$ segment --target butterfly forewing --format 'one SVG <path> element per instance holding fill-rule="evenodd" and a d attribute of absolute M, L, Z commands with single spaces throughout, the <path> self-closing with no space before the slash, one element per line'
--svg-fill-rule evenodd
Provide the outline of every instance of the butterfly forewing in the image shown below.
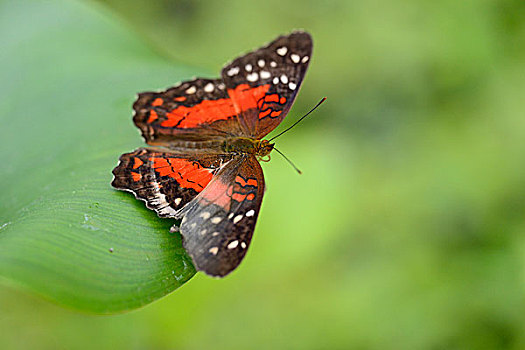
<path fill-rule="evenodd" d="M 223 68 L 222 73 L 223 80 L 226 85 L 228 93 L 232 99 L 240 115 L 240 121 L 247 135 L 259 139 L 263 137 L 271 131 L 282 121 L 292 105 L 302 82 L 307 69 L 312 51 L 312 38 L 307 32 L 295 32 L 286 36 L 281 36 L 266 46 L 238 58 Z"/>
<path fill-rule="evenodd" d="M 224 276 L 237 267 L 244 257 L 252 238 L 264 191 L 264 179 L 261 167 L 256 159 L 252 156 L 238 156 L 223 167 L 203 191 L 188 205 L 180 212 L 183 217 L 180 228 L 185 248 L 192 258 L 198 270 L 201 270 L 212 276 Z"/>
<path fill-rule="evenodd" d="M 135 124 L 141 131 L 146 142 L 151 145 L 161 145 L 176 144 L 182 141 L 198 141 L 222 138 L 230 135 L 242 133 L 237 118 L 237 113 L 221 79 L 196 79 L 184 82 L 177 86 L 161 92 L 146 92 L 140 93 L 133 106 L 135 112 L 134 119 Z"/>

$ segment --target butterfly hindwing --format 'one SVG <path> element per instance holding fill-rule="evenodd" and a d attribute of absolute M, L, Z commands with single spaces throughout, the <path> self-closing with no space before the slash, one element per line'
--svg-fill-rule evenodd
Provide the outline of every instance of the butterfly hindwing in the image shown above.
<path fill-rule="evenodd" d="M 244 155 L 233 159 L 221 169 L 204 190 L 189 204 L 180 212 L 183 217 L 180 228 L 185 248 L 192 258 L 197 269 L 213 276 L 225 276 L 238 266 L 244 257 L 250 244 L 261 203 L 264 191 L 264 179 L 261 167 L 255 157 Z"/>
<path fill-rule="evenodd" d="M 240 123 L 247 136 L 259 139 L 263 137 L 271 131 L 282 121 L 292 105 L 305 75 L 312 52 L 312 39 L 308 33 L 298 31 L 285 36 L 281 36 L 266 46 L 238 58 L 234 60 L 223 68 L 222 77 L 227 89 L 228 93 L 240 115 Z"/>
<path fill-rule="evenodd" d="M 156 211 L 160 217 L 175 217 L 177 212 L 199 194 L 208 184 L 223 164 L 228 160 L 228 156 L 206 155 L 193 156 L 177 154 L 167 151 L 144 148 L 140 148 L 132 152 L 124 154 L 120 157 L 120 161 L 113 171 L 114 177 L 112 187 L 132 192 L 139 199 L 145 201 L 148 208 Z"/>

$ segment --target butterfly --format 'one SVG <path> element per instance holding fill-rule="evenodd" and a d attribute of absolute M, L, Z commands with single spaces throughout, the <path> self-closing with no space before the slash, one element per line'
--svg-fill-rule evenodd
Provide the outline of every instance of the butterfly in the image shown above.
<path fill-rule="evenodd" d="M 192 259 L 196 269 L 212 276 L 223 277 L 235 269 L 243 259 L 251 241 L 265 189 L 265 181 L 259 161 L 267 159 L 275 144 L 262 138 L 279 125 L 291 107 L 305 75 L 312 52 L 312 38 L 307 32 L 296 31 L 279 37 L 267 45 L 235 59 L 224 67 L 218 79 L 195 79 L 183 82 L 162 92 L 142 92 L 134 103 L 134 123 L 139 128 L 146 143 L 153 147 L 139 148 L 132 152 L 123 154 L 113 172 L 112 186 L 117 189 L 131 192 L 161 217 L 181 219 L 180 227 L 173 226 L 171 232 L 181 232 L 184 247 Z"/>

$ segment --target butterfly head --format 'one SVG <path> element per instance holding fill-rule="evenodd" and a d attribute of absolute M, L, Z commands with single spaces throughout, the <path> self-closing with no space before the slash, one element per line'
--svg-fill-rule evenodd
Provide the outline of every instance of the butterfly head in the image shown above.
<path fill-rule="evenodd" d="M 268 156 L 273 149 L 275 144 L 271 143 L 267 140 L 261 140 L 256 146 L 256 152 L 255 154 L 259 157 L 264 157 Z"/>

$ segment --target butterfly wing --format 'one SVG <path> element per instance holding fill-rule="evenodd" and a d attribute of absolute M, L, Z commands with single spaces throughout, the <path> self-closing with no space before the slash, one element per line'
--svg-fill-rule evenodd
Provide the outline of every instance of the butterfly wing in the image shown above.
<path fill-rule="evenodd" d="M 300 87 L 306 72 L 312 52 L 312 38 L 307 32 L 294 32 L 288 35 L 279 37 L 266 46 L 238 58 L 234 60 L 222 69 L 222 78 L 236 111 L 240 115 L 239 121 L 246 136 L 260 139 L 274 129 L 284 118 L 291 107 Z"/>
<path fill-rule="evenodd" d="M 243 259 L 250 244 L 264 191 L 264 179 L 262 169 L 254 156 L 238 156 L 225 165 L 210 182 L 206 188 L 178 214 L 183 218 L 180 228 L 183 239 L 184 247 L 192 258 L 197 269 L 203 271 L 209 275 L 223 277 L 236 268 Z"/>
<path fill-rule="evenodd" d="M 236 110 L 231 99 L 225 90 L 225 86 L 221 79 L 196 79 L 184 82 L 176 86 L 161 92 L 146 92 L 140 93 L 133 106 L 135 114 L 133 119 L 135 124 L 141 131 L 146 142 L 151 145 L 159 145 L 172 144 L 178 141 L 198 141 L 222 138 L 229 135 L 243 133 L 238 122 Z"/>
<path fill-rule="evenodd" d="M 265 47 L 238 58 L 223 68 L 222 79 L 197 79 L 183 82 L 177 86 L 160 92 L 141 92 L 133 106 L 135 112 L 134 122 L 141 131 L 146 142 L 151 145 L 160 145 L 173 144 L 179 141 L 197 141 L 223 138 L 232 135 L 253 137 L 260 139 L 276 127 L 282 120 L 292 105 L 304 77 L 312 51 L 312 41 L 310 35 L 304 32 L 295 32 L 285 36 L 281 36 Z"/>
<path fill-rule="evenodd" d="M 148 208 L 156 211 L 160 217 L 175 217 L 177 211 L 192 200 L 204 189 L 219 170 L 231 157 L 214 155 L 200 155 L 176 154 L 168 151 L 144 148 L 140 148 L 132 152 L 124 154 L 120 157 L 120 162 L 113 170 L 114 178 L 111 185 L 118 189 L 134 193 L 135 197 L 146 202 Z"/>

